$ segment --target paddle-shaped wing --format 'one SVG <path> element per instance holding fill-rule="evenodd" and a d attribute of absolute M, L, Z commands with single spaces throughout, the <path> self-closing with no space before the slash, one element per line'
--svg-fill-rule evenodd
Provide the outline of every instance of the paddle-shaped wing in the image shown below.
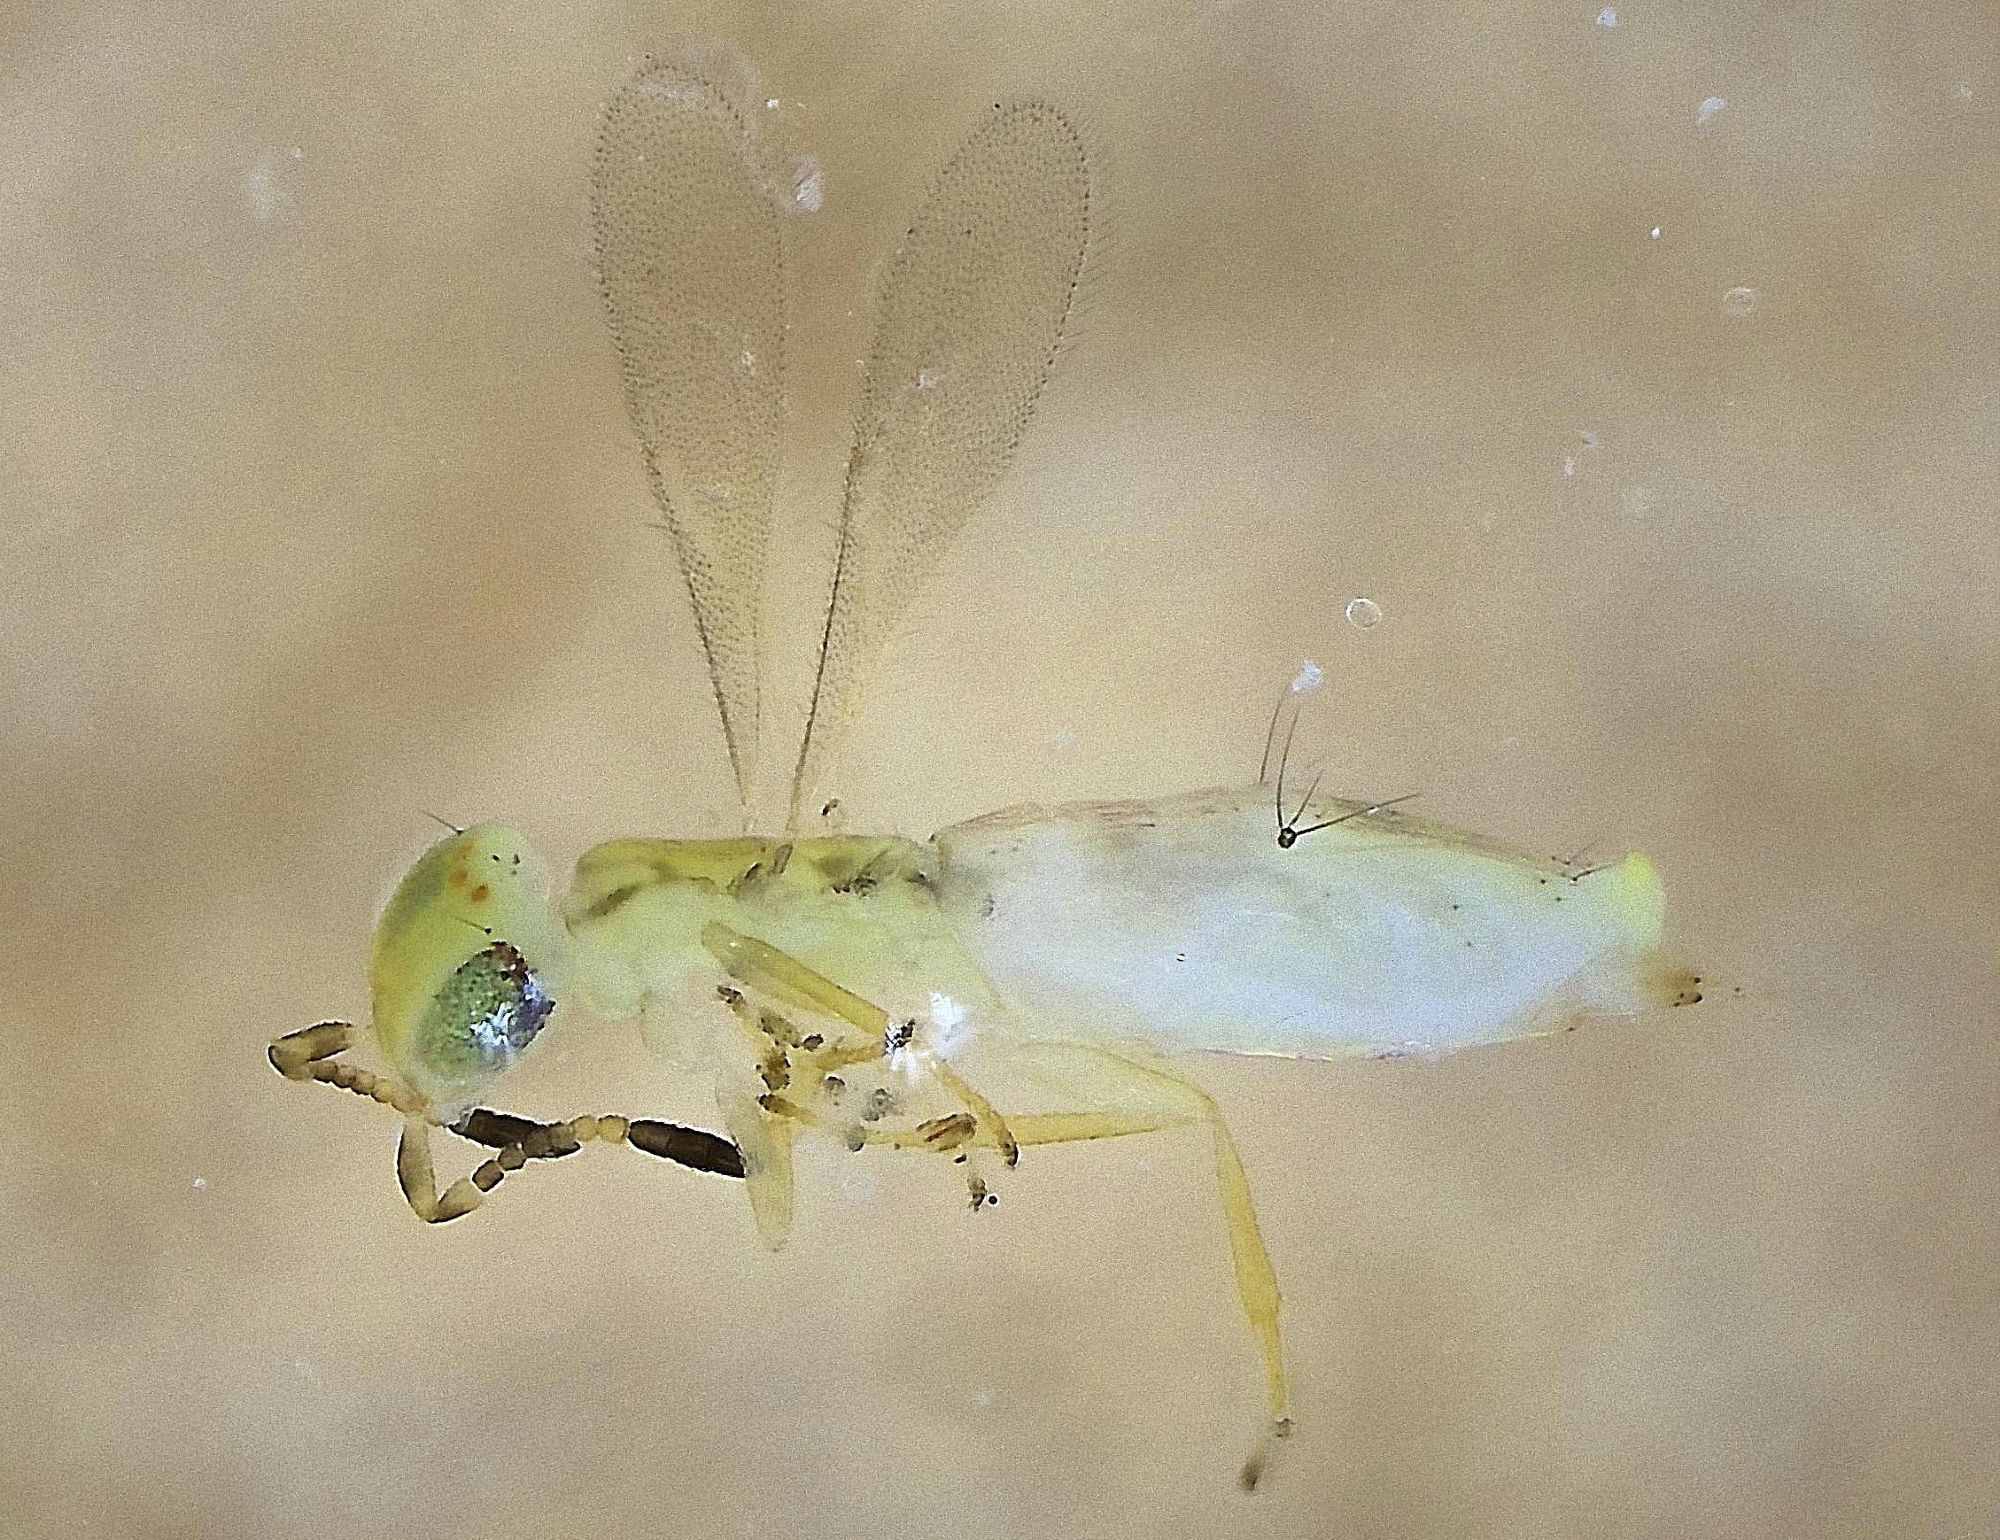
<path fill-rule="evenodd" d="M 1089 243 L 1093 214 L 1088 156 L 1075 125 L 1046 102 L 996 106 L 942 170 L 888 266 L 865 372 L 847 473 L 839 546 L 812 701 L 793 781 L 791 820 L 798 827 L 832 747 L 851 720 L 883 641 L 945 548 L 1005 472 L 1061 350 Z"/>
<path fill-rule="evenodd" d="M 785 307 L 779 207 L 751 123 L 732 94 L 683 63 L 653 61 L 619 89 L 604 109 L 592 186 L 598 270 L 606 309 L 621 361 L 625 396 L 651 483 L 689 590 L 738 787 L 747 803 L 757 739 L 762 582 L 780 454 Z"/>

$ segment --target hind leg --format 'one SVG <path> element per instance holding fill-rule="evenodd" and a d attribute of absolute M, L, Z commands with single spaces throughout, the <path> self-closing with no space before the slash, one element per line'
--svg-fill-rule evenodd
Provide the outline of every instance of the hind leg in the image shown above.
<path fill-rule="evenodd" d="M 1073 1109 L 1009 1114 L 1004 1122 L 1016 1146 L 1048 1145 L 1124 1137 L 1200 1124 L 1209 1130 L 1221 1209 L 1240 1303 L 1259 1351 L 1266 1382 L 1268 1428 L 1242 1473 L 1245 1487 L 1255 1487 L 1269 1458 L 1271 1442 L 1290 1432 L 1288 1387 L 1280 1327 L 1281 1293 L 1257 1219 L 1248 1178 L 1218 1107 L 1205 1091 L 1163 1066 L 1083 1044 L 1042 1040 L 1011 1047 L 996 1055 L 1001 1068 L 1025 1071 L 1061 1099 L 1077 1104 Z M 870 1127 L 851 1131 L 861 1144 L 906 1149 L 959 1149 L 966 1146 L 999 1147 L 990 1129 L 969 1119 L 950 1144 L 941 1144 L 935 1128 Z M 811 1111 L 779 1098 L 780 1111 L 803 1122 L 821 1121 Z M 975 1207 L 983 1192 L 975 1187 Z"/>
<path fill-rule="evenodd" d="M 1006 1062 L 1030 1072 L 1087 1110 L 1012 1115 L 1008 1122 L 1021 1145 L 1050 1144 L 1115 1137 L 1198 1124 L 1209 1130 L 1221 1208 L 1240 1304 L 1258 1347 L 1266 1378 L 1268 1433 L 1243 1470 L 1243 1485 L 1254 1488 L 1269 1458 L 1269 1441 L 1290 1434 L 1289 1399 L 1280 1328 L 1281 1294 L 1258 1222 L 1248 1178 L 1219 1109 L 1207 1092 L 1164 1067 L 1084 1044 L 1044 1041 L 1007 1049 Z"/>

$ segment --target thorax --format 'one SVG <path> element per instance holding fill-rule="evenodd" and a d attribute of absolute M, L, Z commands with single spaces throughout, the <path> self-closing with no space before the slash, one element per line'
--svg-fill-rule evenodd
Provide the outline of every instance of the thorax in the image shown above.
<path fill-rule="evenodd" d="M 578 979 L 593 1009 L 615 1020 L 634 1017 L 655 1011 L 696 1012 L 712 1007 L 720 970 L 701 940 L 704 927 L 715 922 L 770 944 L 896 1016 L 926 1013 L 935 994 L 980 1004 L 988 995 L 982 979 L 964 956 L 935 899 L 939 856 L 934 846 L 891 836 L 835 836 L 791 839 L 752 837 L 718 840 L 623 839 L 599 845 L 580 857 L 562 915 L 575 943 Z"/>

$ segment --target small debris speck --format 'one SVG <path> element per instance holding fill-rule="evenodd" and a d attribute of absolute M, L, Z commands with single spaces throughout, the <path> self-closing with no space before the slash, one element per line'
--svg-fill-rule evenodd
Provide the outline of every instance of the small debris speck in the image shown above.
<path fill-rule="evenodd" d="M 1695 120 L 1698 127 L 1706 127 L 1713 123 L 1727 106 L 1727 99 L 1720 97 L 1711 96 L 1703 100 L 1696 111 Z"/>

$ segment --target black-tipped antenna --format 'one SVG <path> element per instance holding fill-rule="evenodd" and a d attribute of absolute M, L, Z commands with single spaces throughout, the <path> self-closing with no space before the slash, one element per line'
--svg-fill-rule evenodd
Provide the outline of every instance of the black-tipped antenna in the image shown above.
<path fill-rule="evenodd" d="M 429 817 L 456 835 L 461 835 L 465 832 L 464 828 L 453 823 L 449 820 L 431 810 L 423 809 L 424 816 Z"/>

